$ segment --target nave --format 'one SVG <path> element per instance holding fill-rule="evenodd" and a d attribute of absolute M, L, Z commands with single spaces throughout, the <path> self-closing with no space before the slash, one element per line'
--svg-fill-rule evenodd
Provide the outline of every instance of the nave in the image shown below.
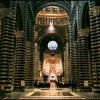
<path fill-rule="evenodd" d="M 96 99 L 100 99 L 100 40 L 100 0 L 42 0 L 0 0 L 0 100 L 5 99 L 64 99 Z M 75 81 L 76 85 L 74 88 L 70 85 Z M 58 83 L 53 82 L 54 79 Z"/>

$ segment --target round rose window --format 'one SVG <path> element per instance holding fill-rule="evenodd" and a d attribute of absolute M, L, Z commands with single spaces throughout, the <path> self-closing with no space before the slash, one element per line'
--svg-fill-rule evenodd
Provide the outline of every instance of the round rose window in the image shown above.
<path fill-rule="evenodd" d="M 58 43 L 55 41 L 49 41 L 48 45 L 48 49 L 52 51 L 57 50 L 58 46 Z"/>

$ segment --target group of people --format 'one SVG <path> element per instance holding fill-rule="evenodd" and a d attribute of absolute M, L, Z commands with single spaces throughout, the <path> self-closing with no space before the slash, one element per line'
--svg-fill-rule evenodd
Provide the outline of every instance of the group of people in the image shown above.
<path fill-rule="evenodd" d="M 63 84 L 57 81 L 55 81 L 58 88 L 59 87 L 66 88 L 70 87 L 72 91 L 76 91 L 77 87 L 77 83 L 74 81 L 70 81 L 69 83 L 65 83 Z M 43 83 L 42 83 L 38 81 L 33 85 L 38 88 L 43 87 L 43 88 L 50 87 L 50 83 L 45 83 L 47 82 Z"/>
<path fill-rule="evenodd" d="M 49 88 L 50 87 L 50 83 L 37 81 L 37 82 L 34 83 L 34 87 L 39 88 L 37 89 L 42 88 Z"/>
<path fill-rule="evenodd" d="M 76 91 L 77 87 L 77 83 L 75 81 L 71 81 L 68 83 L 62 83 L 58 81 L 58 83 L 56 80 L 56 83 L 57 87 L 66 88 L 71 88 L 72 91 Z"/>

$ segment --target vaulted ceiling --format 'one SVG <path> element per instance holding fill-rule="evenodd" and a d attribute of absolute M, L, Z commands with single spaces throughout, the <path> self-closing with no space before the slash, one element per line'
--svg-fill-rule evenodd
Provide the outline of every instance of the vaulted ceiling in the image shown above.
<path fill-rule="evenodd" d="M 21 20 L 25 19 L 23 18 L 23 12 L 26 10 L 22 8 L 22 4 L 25 8 L 27 3 L 28 4 L 30 9 L 29 11 L 31 16 L 32 14 L 32 19 L 31 19 L 34 24 L 36 20 L 35 20 L 37 15 L 39 12 L 40 11 L 44 8 L 50 6 L 58 7 L 64 9 L 66 14 L 67 14 L 68 18 L 68 20 L 69 20 L 71 13 L 71 2 L 66 0 L 56 0 L 58 1 L 54 0 L 32 0 L 34 1 L 31 0 L 27 1 L 16 1 L 20 3 L 20 7 L 16 7 L 18 8 L 17 11 L 16 24 L 19 24 L 16 26 L 20 25 L 19 26 L 20 31 L 22 28 L 21 24 L 22 26 Z M 40 35 L 40 45 L 42 48 L 43 49 L 39 50 L 43 52 L 45 49 L 47 44 L 50 40 L 54 40 L 58 42 L 60 46 L 59 45 L 61 52 L 63 49 L 63 45 L 61 44 L 64 44 L 65 39 L 66 40 L 65 36 L 66 38 L 66 34 L 68 34 L 68 25 L 54 25 L 55 31 L 53 34 L 49 34 L 48 29 L 49 25 L 38 25 L 37 29 L 39 33 L 39 34 L 43 34 L 44 35 Z M 0 1 L 0 5 L 1 3 L 3 7 L 9 7 L 10 3 L 10 0 L 3 0 L 5 1 Z M 60 16 L 61 11 L 59 14 Z M 18 15 L 21 14 L 22 14 L 22 15 Z M 49 13 L 51 13 L 50 11 Z M 57 19 L 57 16 L 56 17 Z"/>

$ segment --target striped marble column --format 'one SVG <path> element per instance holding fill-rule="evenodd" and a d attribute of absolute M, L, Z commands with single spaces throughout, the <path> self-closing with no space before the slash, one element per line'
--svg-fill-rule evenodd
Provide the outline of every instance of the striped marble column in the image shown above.
<path fill-rule="evenodd" d="M 13 67 L 14 51 L 14 38 L 15 34 L 14 30 L 15 32 L 14 28 L 15 22 L 12 18 L 8 17 L 4 17 L 1 22 L 3 23 L 1 23 L 1 27 L 0 42 L 0 87 L 6 92 L 4 93 L 10 94 L 12 90 L 13 82 Z"/>
<path fill-rule="evenodd" d="M 81 88 L 85 87 L 84 86 L 84 81 L 89 81 L 89 62 L 88 49 L 88 41 L 89 29 L 81 29 L 80 32 L 80 36 L 78 38 L 78 51 L 79 59 L 78 57 L 79 61 L 79 68 L 80 66 L 79 71 L 79 79 Z"/>
<path fill-rule="evenodd" d="M 32 51 L 31 52 L 32 47 L 32 43 L 29 41 L 28 40 L 25 44 L 25 66 L 24 70 L 25 80 L 25 86 L 32 86 L 33 80 L 33 70 L 32 57 L 31 53 Z"/>
<path fill-rule="evenodd" d="M 74 41 L 74 46 L 73 44 L 74 48 L 73 47 L 74 51 L 74 55 L 73 56 L 74 62 L 73 67 L 74 65 L 73 70 L 74 68 L 73 73 L 73 79 L 77 84 L 78 86 L 79 82 L 79 74 L 80 70 L 79 70 L 78 57 L 79 59 L 78 54 L 78 42 L 76 41 Z"/>
<path fill-rule="evenodd" d="M 64 81 L 68 83 L 69 81 L 69 75 L 70 71 L 69 68 L 69 48 L 68 43 L 65 44 L 64 55 Z"/>
<path fill-rule="evenodd" d="M 38 44 L 36 42 L 35 45 L 34 50 L 35 48 L 34 57 L 34 69 L 33 70 L 34 78 L 35 82 L 38 78 Z"/>
<path fill-rule="evenodd" d="M 93 73 L 93 80 L 94 88 L 95 92 L 100 92 L 100 76 L 99 78 L 100 74 L 100 6 L 97 6 L 92 3 L 94 2 L 89 2 L 89 7 L 90 11 L 89 9 L 90 21 L 90 28 L 91 42 L 91 46 L 92 60 L 92 67 L 93 71 L 92 69 Z"/>
<path fill-rule="evenodd" d="M 24 77 L 25 79 L 24 74 L 25 59 L 25 44 L 24 33 L 21 31 L 17 31 L 16 34 L 16 45 L 15 52 L 15 56 L 14 63 L 15 61 L 14 68 L 15 66 L 14 77 L 14 89 L 19 91 L 20 89 L 21 91 L 21 81 L 24 81 Z"/>

